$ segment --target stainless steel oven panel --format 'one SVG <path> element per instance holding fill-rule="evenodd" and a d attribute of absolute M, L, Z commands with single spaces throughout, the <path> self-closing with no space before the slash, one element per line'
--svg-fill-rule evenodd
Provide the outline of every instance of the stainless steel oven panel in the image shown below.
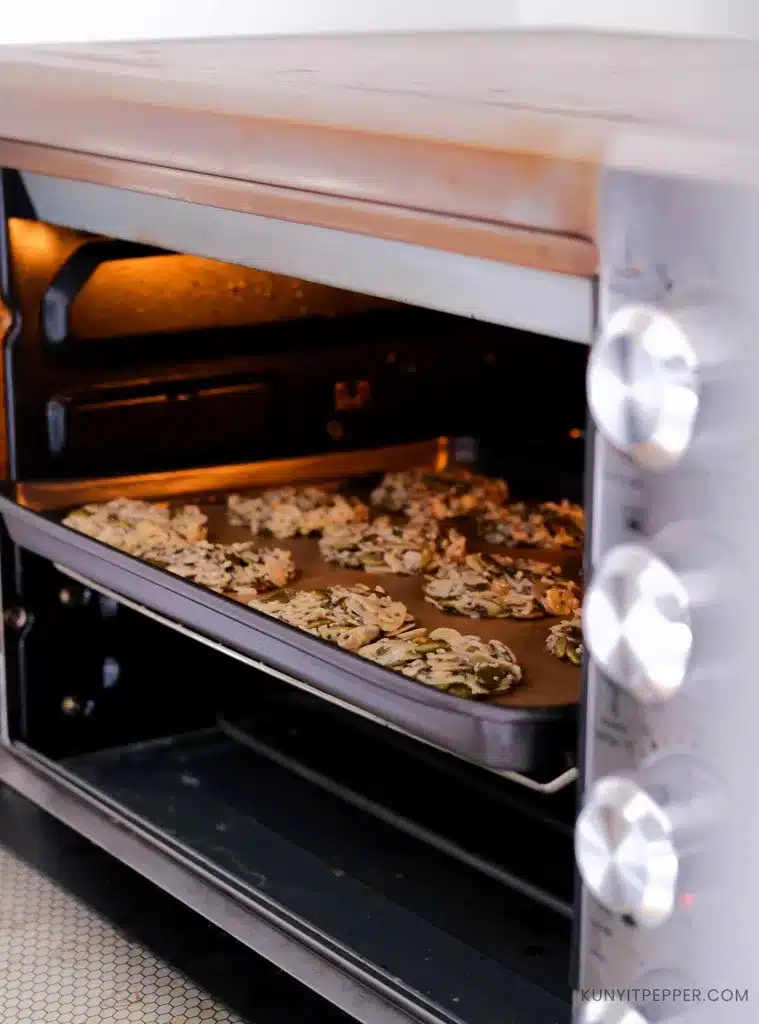
<path fill-rule="evenodd" d="M 217 208 L 114 187 L 25 172 L 21 175 L 40 221 L 127 240 L 147 241 L 178 252 L 185 252 L 429 308 L 586 344 L 592 331 L 592 282 L 588 278 L 512 265 L 388 239 Z"/>
<path fill-rule="evenodd" d="M 580 973 L 574 1017 L 585 1024 L 645 1024 L 649 1021 L 679 1019 L 728 1024 L 755 1019 L 755 943 L 759 825 L 754 777 L 759 738 L 759 630 L 751 596 L 759 579 L 759 547 L 754 526 L 759 502 L 759 298 L 755 253 L 759 250 L 759 200 L 751 189 L 616 173 L 607 174 L 601 197 L 600 332 L 593 348 L 588 383 L 591 411 L 598 427 L 593 474 L 592 578 L 585 604 L 585 638 L 590 651 L 585 719 L 584 802 L 577 830 L 577 854 L 584 885 L 581 902 Z M 628 322 L 617 337 L 609 333 L 623 310 Z"/>

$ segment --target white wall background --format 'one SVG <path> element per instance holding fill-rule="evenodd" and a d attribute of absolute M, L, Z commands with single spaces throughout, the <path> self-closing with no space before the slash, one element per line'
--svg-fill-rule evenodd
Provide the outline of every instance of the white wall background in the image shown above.
<path fill-rule="evenodd" d="M 617 30 L 714 35 L 738 35 L 751 34 L 759 29 L 759 0 L 658 0 L 518 0 L 518 15 L 521 23 L 539 25 L 573 24 L 578 26 Z"/>
<path fill-rule="evenodd" d="M 759 34 L 759 0 L 0 0 L 0 42 L 10 43 L 181 37 L 215 35 L 437 29 L 495 28 L 517 25 L 573 25 L 603 28 L 694 34 Z"/>

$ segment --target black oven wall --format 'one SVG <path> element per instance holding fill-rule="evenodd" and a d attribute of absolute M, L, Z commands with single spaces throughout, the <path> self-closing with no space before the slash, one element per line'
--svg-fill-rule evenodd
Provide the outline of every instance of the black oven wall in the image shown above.
<path fill-rule="evenodd" d="M 175 634 L 60 573 L 50 562 L 15 547 L 5 536 L 3 546 L 4 560 L 10 571 L 4 575 L 5 647 L 10 737 L 55 760 L 97 750 L 213 726 L 216 709 L 208 694 L 239 683 L 246 670 Z"/>
<path fill-rule="evenodd" d="M 481 440 L 481 457 L 488 465 L 508 461 L 516 491 L 556 493 L 554 483 L 539 478 L 550 462 L 562 494 L 573 497 L 581 469 L 582 444 L 570 433 L 583 425 L 585 347 L 532 337 L 499 327 L 335 291 L 254 272 L 112 240 L 87 238 L 17 217 L 9 222 L 9 252 L 21 327 L 9 337 L 5 363 L 13 475 L 16 480 L 102 477 L 344 451 L 459 435 Z"/>

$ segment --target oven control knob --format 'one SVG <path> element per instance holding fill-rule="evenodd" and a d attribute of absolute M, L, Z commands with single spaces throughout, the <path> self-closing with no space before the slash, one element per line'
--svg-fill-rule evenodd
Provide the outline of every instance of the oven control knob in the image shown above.
<path fill-rule="evenodd" d="M 625 544 L 611 550 L 599 566 L 585 600 L 583 615 L 584 638 L 593 660 L 613 682 L 627 690 L 645 704 L 666 701 L 677 693 L 685 680 L 692 648 L 691 603 L 685 584 L 665 560 L 643 545 Z"/>
<path fill-rule="evenodd" d="M 643 305 L 622 307 L 612 318 L 593 346 L 588 365 L 587 388 L 589 406 L 599 430 L 612 446 L 646 470 L 664 470 L 676 464 L 689 449 L 699 410 L 699 363 L 692 343 L 699 327 L 691 327 L 687 311 L 681 316 Z"/>
<path fill-rule="evenodd" d="M 574 1019 L 576 1024 L 650 1024 L 649 1020 L 642 1015 L 636 1008 L 623 1001 L 610 999 L 603 1001 L 590 1001 L 581 1005 L 577 1014 Z"/>
<path fill-rule="evenodd" d="M 642 767 L 635 777 L 621 774 L 601 778 L 591 787 L 577 820 L 575 831 L 575 852 L 579 871 L 588 890 L 608 910 L 646 928 L 654 928 L 667 921 L 678 904 L 687 907 L 693 905 L 693 893 L 681 894 L 683 865 L 687 863 L 692 882 L 692 867 L 706 847 L 709 834 L 713 834 L 720 813 L 719 790 L 713 779 L 687 755 L 669 755 Z"/>
<path fill-rule="evenodd" d="M 674 842 L 672 823 L 666 811 L 636 782 L 623 776 L 611 776 L 602 779 L 593 787 L 578 818 L 575 833 L 575 852 L 579 870 L 586 886 L 597 900 L 613 913 L 629 916 L 644 925 L 654 927 L 667 919 L 674 907 L 679 861 Z"/>

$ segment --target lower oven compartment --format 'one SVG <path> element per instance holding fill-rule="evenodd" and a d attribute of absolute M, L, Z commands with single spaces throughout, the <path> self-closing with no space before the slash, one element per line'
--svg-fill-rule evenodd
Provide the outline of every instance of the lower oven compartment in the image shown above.
<path fill-rule="evenodd" d="M 557 1024 L 569 1018 L 568 962 L 572 909 L 572 828 L 575 794 L 572 785 L 552 795 L 534 792 L 335 707 L 229 658 L 107 597 L 81 587 L 41 557 L 22 551 L 18 557 L 27 588 L 36 594 L 34 629 L 8 630 L 22 650 L 28 685 L 10 711 L 17 756 L 47 768 L 105 808 L 109 816 L 144 834 L 169 857 L 177 857 L 318 952 L 326 964 L 352 975 L 415 1019 L 490 1024 Z"/>

